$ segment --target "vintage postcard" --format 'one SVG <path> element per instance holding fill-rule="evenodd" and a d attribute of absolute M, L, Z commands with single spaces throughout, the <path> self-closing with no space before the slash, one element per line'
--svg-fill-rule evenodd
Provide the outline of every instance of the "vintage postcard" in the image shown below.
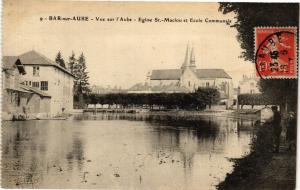
<path fill-rule="evenodd" d="M 299 39 L 299 3 L 291 3 L 143 2 L 111 2 L 55 0 L 3 0 L 2 37 L 1 146 L 1 187 L 12 189 L 99 189 L 218 190 L 274 190 L 291 190 L 296 188 L 297 118 Z"/>

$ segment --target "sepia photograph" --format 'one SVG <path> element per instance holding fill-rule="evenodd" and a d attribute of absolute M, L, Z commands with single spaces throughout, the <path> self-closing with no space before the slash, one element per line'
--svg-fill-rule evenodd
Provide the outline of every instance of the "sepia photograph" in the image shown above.
<path fill-rule="evenodd" d="M 175 2 L 120 2 L 53 0 L 3 0 L 2 10 L 1 119 L 1 188 L 12 189 L 103 189 L 188 190 L 296 190 L 297 129 L 299 34 L 299 3 Z"/>

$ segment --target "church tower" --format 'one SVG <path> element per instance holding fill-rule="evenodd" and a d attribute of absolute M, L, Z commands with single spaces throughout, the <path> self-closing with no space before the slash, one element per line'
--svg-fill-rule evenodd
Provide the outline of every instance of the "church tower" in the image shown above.
<path fill-rule="evenodd" d="M 186 52 L 184 61 L 181 67 L 182 73 L 183 73 L 186 68 L 190 65 L 190 51 L 189 44 L 187 44 Z"/>
<path fill-rule="evenodd" d="M 188 68 L 194 72 L 196 72 L 196 63 L 194 49 L 193 47 L 190 47 L 189 42 L 187 45 L 185 57 L 184 61 L 181 67 L 182 74 L 187 68 L 188 70 Z"/>
<path fill-rule="evenodd" d="M 193 46 L 192 48 L 190 56 L 190 59 L 189 68 L 195 72 L 196 70 L 196 63 L 194 51 L 194 50 Z"/>

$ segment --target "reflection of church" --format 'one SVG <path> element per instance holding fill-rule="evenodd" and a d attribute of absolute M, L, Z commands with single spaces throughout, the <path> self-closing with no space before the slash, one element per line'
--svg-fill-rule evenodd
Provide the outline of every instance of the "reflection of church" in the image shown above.
<path fill-rule="evenodd" d="M 213 87 L 217 88 L 220 92 L 222 98 L 231 98 L 233 94 L 233 89 L 232 78 L 222 69 L 196 69 L 196 62 L 195 57 L 194 48 L 190 48 L 189 45 L 187 47 L 184 61 L 180 69 L 173 69 L 153 70 L 148 77 L 150 84 L 152 88 L 159 86 L 163 86 L 162 90 L 163 89 L 179 89 L 179 91 L 187 92 L 191 92 L 195 91 L 199 87 Z"/>

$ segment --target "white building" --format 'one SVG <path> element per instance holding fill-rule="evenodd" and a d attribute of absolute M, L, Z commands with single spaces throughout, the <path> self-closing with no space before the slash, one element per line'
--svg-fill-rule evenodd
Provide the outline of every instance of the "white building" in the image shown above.
<path fill-rule="evenodd" d="M 43 55 L 35 51 L 30 51 L 23 54 L 18 57 L 24 65 L 27 74 L 22 76 L 21 81 L 24 85 L 33 87 L 45 92 L 51 96 L 50 113 L 53 115 L 64 113 L 68 113 L 69 111 L 73 109 L 73 93 L 74 75 L 71 74 L 70 71 L 62 67 L 54 62 Z"/>
<path fill-rule="evenodd" d="M 260 91 L 258 85 L 258 78 L 253 75 L 249 76 L 245 75 L 243 75 L 243 79 L 240 81 L 239 82 L 240 94 L 251 94 L 260 93 Z"/>
<path fill-rule="evenodd" d="M 185 58 L 183 63 L 180 69 L 172 69 L 154 70 L 150 73 L 149 78 L 150 86 L 154 87 L 155 86 L 174 86 L 187 89 L 191 92 L 195 91 L 200 87 L 210 87 L 217 88 L 221 94 L 221 98 L 228 99 L 233 98 L 233 87 L 232 78 L 222 69 L 196 69 L 196 62 L 195 58 L 194 49 L 187 46 Z"/>

